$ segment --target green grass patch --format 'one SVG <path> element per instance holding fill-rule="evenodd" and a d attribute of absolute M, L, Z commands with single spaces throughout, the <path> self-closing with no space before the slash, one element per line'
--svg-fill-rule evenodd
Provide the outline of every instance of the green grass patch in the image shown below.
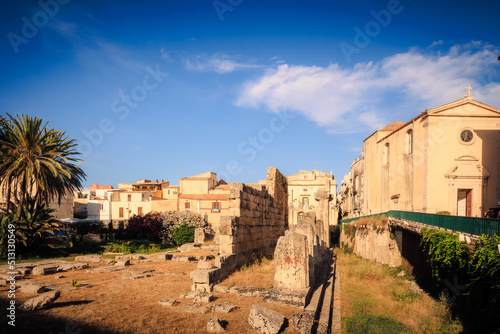
<path fill-rule="evenodd" d="M 107 252 L 123 253 L 125 254 L 140 253 L 145 254 L 158 252 L 175 249 L 169 245 L 165 244 L 158 244 L 152 243 L 148 240 L 128 240 L 130 241 L 110 242 L 104 246 L 104 251 Z"/>
<path fill-rule="evenodd" d="M 16 258 L 16 264 L 24 263 L 37 262 L 45 260 L 55 260 L 74 261 L 76 256 L 81 255 L 88 255 L 92 254 L 101 255 L 106 252 L 129 254 L 137 253 L 146 254 L 171 250 L 176 249 L 167 244 L 155 244 L 148 240 L 131 240 L 127 241 L 121 241 L 102 243 L 82 243 L 69 247 L 47 248 L 42 250 L 39 255 L 30 257 Z M 8 264 L 7 259 L 0 259 L 0 265 L 4 265 Z M 102 255 L 106 258 L 114 258 L 114 255 Z"/>
<path fill-rule="evenodd" d="M 363 314 L 352 316 L 346 319 L 347 329 L 347 333 L 351 333 L 356 334 L 360 333 L 381 334 L 411 333 L 411 329 L 406 326 L 400 322 L 389 318 L 377 315 Z"/>

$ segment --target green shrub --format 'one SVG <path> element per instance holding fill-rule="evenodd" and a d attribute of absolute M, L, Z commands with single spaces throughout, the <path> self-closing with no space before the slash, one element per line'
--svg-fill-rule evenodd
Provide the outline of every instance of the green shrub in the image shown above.
<path fill-rule="evenodd" d="M 441 215 L 450 215 L 452 214 L 448 211 L 438 211 L 440 212 L 436 212 L 436 214 Z"/>
<path fill-rule="evenodd" d="M 122 253 L 126 254 L 139 253 L 150 253 L 159 252 L 168 248 L 168 245 L 162 244 L 153 244 L 148 240 L 128 240 L 130 241 L 112 242 L 104 246 L 104 252 Z"/>
<path fill-rule="evenodd" d="M 15 235 L 15 245 L 16 257 L 27 256 L 37 254 L 42 248 L 53 247 L 60 243 L 58 239 L 50 238 L 60 232 L 61 226 L 52 214 L 56 211 L 47 205 L 38 203 L 38 198 L 27 195 L 27 198 L 20 205 L 19 214 L 0 212 L 0 257 L 7 257 L 8 245 L 8 236 L 12 234 Z M 18 212 L 18 207 L 12 202 L 12 212 Z"/>
<path fill-rule="evenodd" d="M 204 225 L 203 217 L 199 214 L 188 211 L 184 211 L 180 212 L 176 211 L 169 211 L 162 213 L 163 224 L 162 235 L 162 241 L 172 244 L 176 242 L 173 239 L 173 231 L 180 226 L 184 224 L 191 226 L 200 227 Z"/>
<path fill-rule="evenodd" d="M 194 242 L 194 235 L 196 227 L 197 226 L 191 226 L 186 224 L 182 224 L 177 228 L 173 231 L 173 240 L 177 246 L 184 245 L 182 244 L 190 243 Z"/>
<path fill-rule="evenodd" d="M 453 234 L 443 230 L 439 230 L 424 228 L 421 231 L 421 243 L 425 252 L 429 255 L 432 274 L 437 283 L 437 289 L 443 289 L 445 281 L 454 282 L 457 278 L 461 282 L 463 277 L 467 272 L 469 264 L 468 262 L 469 250 L 467 246 L 460 243 L 458 234 Z"/>

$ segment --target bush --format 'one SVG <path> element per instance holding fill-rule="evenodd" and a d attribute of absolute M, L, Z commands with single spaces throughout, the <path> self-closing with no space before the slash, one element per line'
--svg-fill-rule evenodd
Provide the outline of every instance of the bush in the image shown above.
<path fill-rule="evenodd" d="M 162 236 L 163 242 L 172 243 L 176 243 L 173 239 L 173 231 L 183 224 L 190 226 L 199 227 L 203 226 L 204 224 L 203 218 L 199 214 L 188 211 L 179 212 L 175 211 L 170 211 L 162 213 L 163 223 Z"/>
<path fill-rule="evenodd" d="M 149 213 L 143 216 L 139 215 L 140 216 L 135 215 L 129 219 L 127 228 L 127 232 L 128 236 L 132 239 L 146 239 L 150 240 L 154 242 L 160 242 L 162 239 L 162 234 L 163 220 L 159 213 Z"/>
<path fill-rule="evenodd" d="M 441 215 L 450 215 L 452 214 L 448 211 L 438 211 L 440 212 L 436 212 L 436 214 Z"/>
<path fill-rule="evenodd" d="M 191 225 L 183 224 L 176 228 L 173 232 L 173 240 L 177 246 L 184 245 L 182 244 L 190 243 L 194 242 L 194 235 L 196 227 Z"/>

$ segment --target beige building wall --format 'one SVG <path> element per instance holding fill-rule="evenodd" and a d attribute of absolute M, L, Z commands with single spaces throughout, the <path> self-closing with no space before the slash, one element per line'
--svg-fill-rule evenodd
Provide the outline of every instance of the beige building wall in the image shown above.
<path fill-rule="evenodd" d="M 183 194 L 208 194 L 208 191 L 216 187 L 218 183 L 216 174 L 212 172 L 208 172 L 190 177 L 182 178 L 180 181 L 180 192 Z"/>
<path fill-rule="evenodd" d="M 337 184 L 332 174 L 319 171 L 305 171 L 301 170 L 298 174 L 291 175 L 287 178 L 288 182 L 289 226 L 297 225 L 299 221 L 307 212 L 315 212 L 317 219 L 322 219 L 319 216 L 319 209 L 318 202 L 315 196 L 320 190 L 326 191 L 330 196 L 328 218 L 328 225 L 336 225 L 338 222 L 337 216 L 338 212 L 336 208 L 337 196 Z"/>
<path fill-rule="evenodd" d="M 162 196 L 164 199 L 175 200 L 177 199 L 177 195 L 179 194 L 180 190 L 180 186 L 169 186 L 163 188 L 163 192 Z"/>
<path fill-rule="evenodd" d="M 56 218 L 60 219 L 69 218 L 73 218 L 74 214 L 73 205 L 74 201 L 74 197 L 73 194 L 67 194 L 62 198 L 61 198 L 60 202 L 56 199 L 49 202 L 50 209 L 51 208 L 56 210 L 53 214 Z"/>
<path fill-rule="evenodd" d="M 230 191 L 229 185 L 224 182 L 218 182 L 216 173 L 210 172 L 180 179 L 180 193 L 178 196 L 178 211 L 188 210 L 199 214 L 206 219 L 209 224 L 217 231 L 220 224 L 220 220 L 222 216 L 227 216 L 229 211 L 228 208 L 228 199 Z"/>
<path fill-rule="evenodd" d="M 364 141 L 361 157 L 353 163 L 348 181 L 343 190 L 343 201 L 349 201 L 343 207 L 348 208 L 348 217 L 372 214 L 393 210 L 413 211 L 428 213 L 448 211 L 453 215 L 481 217 L 487 208 L 500 206 L 500 110 L 475 100 L 470 95 L 462 99 L 427 111 L 419 115 L 408 123 L 396 122 L 379 131 L 374 132 Z M 356 184 L 356 178 L 364 180 Z"/>
<path fill-rule="evenodd" d="M 122 191 L 113 193 L 112 197 L 111 206 L 111 220 L 125 221 L 132 217 L 133 215 L 137 215 L 141 213 L 145 214 L 152 211 L 151 203 L 152 201 L 154 192 L 142 191 Z"/>

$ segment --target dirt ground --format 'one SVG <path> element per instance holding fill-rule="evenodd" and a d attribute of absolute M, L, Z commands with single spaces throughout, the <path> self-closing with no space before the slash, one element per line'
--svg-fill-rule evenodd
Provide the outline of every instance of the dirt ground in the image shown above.
<path fill-rule="evenodd" d="M 248 323 L 248 316 L 252 305 L 260 305 L 278 312 L 288 318 L 301 309 L 263 302 L 261 297 L 241 297 L 228 293 L 213 293 L 216 300 L 210 303 L 202 303 L 201 306 L 208 307 L 226 302 L 236 304 L 239 308 L 229 314 L 208 312 L 204 314 L 189 313 L 178 310 L 194 300 L 181 298 L 181 294 L 190 292 L 191 281 L 189 277 L 190 272 L 196 269 L 196 263 L 185 263 L 173 261 L 160 261 L 162 262 L 134 263 L 123 271 L 107 272 L 94 272 L 88 269 L 71 271 L 43 276 L 28 275 L 26 279 L 17 282 L 18 288 L 24 281 L 60 284 L 53 287 L 61 290 L 61 297 L 48 309 L 31 312 L 16 310 L 16 324 L 15 333 L 189 333 L 205 333 L 208 319 L 214 315 L 227 322 L 226 333 L 256 333 Z M 221 285 L 232 286 L 247 286 L 249 281 L 254 286 L 268 288 L 272 278 L 272 260 L 253 267 L 246 267 L 232 275 Z M 140 269 L 144 270 L 153 269 L 155 274 L 150 277 L 135 279 L 122 279 Z M 8 303 L 8 288 L 0 286 L 0 307 L 5 313 Z M 15 299 L 17 308 L 34 295 L 28 295 L 17 289 Z M 172 307 L 160 306 L 159 299 L 174 299 L 181 303 Z M 178 255 L 208 255 L 208 252 L 185 252 Z M 1 334 L 9 328 L 3 314 Z M 289 326 L 284 333 L 295 333 L 293 327 Z M 73 281 L 77 283 L 76 289 L 70 290 Z M 164 273 L 184 273 L 181 275 L 170 275 Z M 65 278 L 56 278 L 61 274 Z"/>

